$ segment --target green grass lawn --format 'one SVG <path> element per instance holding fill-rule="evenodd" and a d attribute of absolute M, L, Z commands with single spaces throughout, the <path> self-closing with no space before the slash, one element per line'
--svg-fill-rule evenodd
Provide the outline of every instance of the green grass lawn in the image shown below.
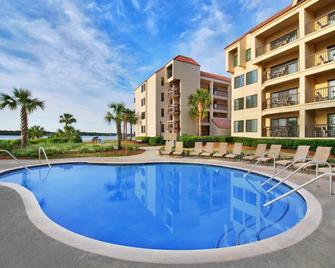
<path fill-rule="evenodd" d="M 25 148 L 20 148 L 19 144 L 8 145 L 8 141 L 0 141 L 0 149 L 4 149 L 8 150 L 17 157 L 22 158 L 38 158 L 38 151 L 39 147 L 43 147 L 50 158 L 74 157 L 95 156 L 101 157 L 108 156 L 118 156 L 138 154 L 144 151 L 139 149 L 140 144 L 130 141 L 122 143 L 122 147 L 128 149 L 117 150 L 117 141 L 107 141 L 101 144 L 99 143 L 92 143 L 88 142 L 78 143 L 59 143 L 43 142 L 35 144 L 31 143 Z M 1 156 L 8 157 L 4 155 L 6 154 L 1 154 Z"/>

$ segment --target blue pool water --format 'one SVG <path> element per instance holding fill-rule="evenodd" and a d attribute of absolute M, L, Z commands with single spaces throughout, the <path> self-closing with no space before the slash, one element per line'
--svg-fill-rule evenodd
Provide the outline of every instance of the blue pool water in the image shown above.
<path fill-rule="evenodd" d="M 268 238 L 281 233 L 295 225 L 303 218 L 306 212 L 306 204 L 303 198 L 296 193 L 268 207 L 263 207 L 264 203 L 289 190 L 289 186 L 281 185 L 271 195 L 264 193 L 273 183 L 267 185 L 263 188 L 260 183 L 267 178 L 252 173 L 245 180 L 243 177 L 244 171 L 216 166 L 185 164 L 166 164 L 104 165 L 79 163 L 54 165 L 50 171 L 48 167 L 34 167 L 30 172 L 22 169 L 0 175 L 0 181 L 17 183 L 32 191 L 46 215 L 56 223 L 76 233 L 95 239 L 116 244 L 142 248 L 161 249 L 205 249 L 234 246 Z"/>

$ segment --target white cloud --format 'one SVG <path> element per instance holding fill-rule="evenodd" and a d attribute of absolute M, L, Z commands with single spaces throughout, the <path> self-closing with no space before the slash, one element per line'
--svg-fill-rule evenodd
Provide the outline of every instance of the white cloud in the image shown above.
<path fill-rule="evenodd" d="M 181 53 L 192 57 L 201 64 L 202 69 L 219 73 L 224 73 L 224 41 L 232 26 L 230 16 L 224 12 L 223 8 L 221 8 L 219 2 L 215 0 L 211 0 L 207 5 L 198 1 L 199 14 L 191 21 L 197 25 L 194 28 L 182 35 L 182 39 L 179 45 L 179 49 Z M 194 0 L 193 4 L 197 4 Z"/>
<path fill-rule="evenodd" d="M 102 131 L 110 128 L 104 125 L 103 119 L 108 103 L 115 101 L 122 101 L 132 106 L 133 93 L 129 87 L 132 83 L 128 70 L 133 60 L 130 56 L 124 57 L 127 53 L 126 48 L 111 40 L 103 33 L 95 28 L 92 23 L 84 14 L 82 10 L 71 1 L 65 1 L 49 1 L 49 8 L 54 9 L 57 23 L 41 18 L 33 18 L 10 6 L 4 12 L 9 16 L 4 16 L 0 23 L 0 27 L 8 30 L 12 37 L 8 39 L 0 39 L 0 91 L 10 93 L 13 87 L 22 87 L 31 89 L 34 96 L 46 101 L 46 112 L 35 112 L 31 117 L 32 123 L 42 125 L 49 130 L 55 130 L 57 126 L 58 115 L 64 112 L 70 112 L 77 116 L 78 122 L 77 127 L 83 130 L 95 130 Z M 0 111 L 0 128 L 19 129 L 17 113 L 9 111 Z M 21 57 L 20 54 L 29 55 L 28 57 Z"/>

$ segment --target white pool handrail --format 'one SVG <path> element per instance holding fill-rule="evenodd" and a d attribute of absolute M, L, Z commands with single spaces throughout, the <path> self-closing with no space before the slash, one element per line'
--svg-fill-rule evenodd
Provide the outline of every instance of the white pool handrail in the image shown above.
<path fill-rule="evenodd" d="M 315 165 L 317 167 L 316 172 L 316 176 L 318 176 L 318 168 L 320 164 L 323 165 L 327 165 L 329 168 L 329 173 L 333 172 L 332 171 L 332 167 L 331 164 L 326 161 L 322 162 L 314 161 L 310 161 L 305 163 L 293 172 L 287 176 L 283 179 L 279 181 L 279 182 L 269 189 L 268 188 L 267 193 L 271 191 L 286 181 L 294 175 L 299 171 L 309 166 Z M 317 182 L 319 181 L 317 180 L 316 180 Z"/>
<path fill-rule="evenodd" d="M 267 155 L 267 156 L 271 156 L 273 159 L 274 167 L 274 171 L 276 171 L 276 157 L 274 153 L 270 153 L 266 152 L 265 153 L 261 155 L 261 156 L 257 158 L 257 160 L 253 166 L 249 169 L 247 173 L 243 175 L 243 178 L 246 178 L 251 172 L 252 171 L 253 171 L 260 162 L 261 159 Z"/>
<path fill-rule="evenodd" d="M 48 158 L 44 148 L 43 147 L 39 147 L 38 153 L 39 157 L 39 163 L 41 163 L 41 153 L 42 151 L 46 160 L 47 164 L 51 170 L 51 166 Z"/>
<path fill-rule="evenodd" d="M 4 152 L 6 153 L 13 159 L 18 163 L 23 166 L 26 170 L 30 171 L 30 169 L 20 161 L 11 153 L 7 150 L 0 150 L 0 152 Z"/>
<path fill-rule="evenodd" d="M 300 158 L 295 160 L 291 163 L 280 170 L 275 174 L 271 177 L 262 183 L 261 186 L 262 186 L 273 179 L 284 171 L 286 170 L 298 162 L 306 161 L 310 159 L 308 158 L 302 157 L 304 158 Z"/>
<path fill-rule="evenodd" d="M 329 173 L 324 173 L 320 175 L 319 175 L 303 184 L 282 195 L 264 204 L 263 207 L 268 206 L 282 199 L 295 192 L 316 181 L 325 176 L 329 176 L 329 180 L 330 186 L 329 184 L 330 190 L 330 195 L 334 194 L 333 193 L 333 182 L 332 177 L 335 176 L 335 173 L 327 172 Z"/>

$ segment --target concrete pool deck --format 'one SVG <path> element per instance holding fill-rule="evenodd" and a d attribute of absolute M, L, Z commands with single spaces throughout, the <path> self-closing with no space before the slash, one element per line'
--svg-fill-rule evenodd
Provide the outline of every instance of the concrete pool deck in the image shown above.
<path fill-rule="evenodd" d="M 130 262 L 115 260 L 76 249 L 68 246 L 51 238 L 40 231 L 29 221 L 20 197 L 14 190 L 4 187 L 0 187 L 0 259 L 1 267 L 247 267 L 335 267 L 335 209 L 334 204 L 335 196 L 330 197 L 328 191 L 328 183 L 327 179 L 321 179 L 321 188 L 311 185 L 307 188 L 319 201 L 323 208 L 323 218 L 320 227 L 308 237 L 299 243 L 280 251 L 269 254 L 232 262 L 190 265 L 160 265 Z M 157 148 L 147 148 L 147 152 L 136 156 L 115 158 L 85 158 L 56 160 L 52 162 L 77 161 L 117 162 L 150 161 L 165 161 L 170 158 L 158 157 Z M 201 160 L 201 162 L 226 164 L 232 166 L 248 168 L 248 164 L 239 162 L 216 160 Z M 2 160 L 0 164 L 0 170 L 15 167 L 16 163 L 12 161 Z M 306 181 L 307 174 L 300 174 L 291 180 L 298 184 Z M 257 171 L 273 174 L 272 167 L 260 167 Z M 25 161 L 25 164 L 37 164 L 39 161 Z"/>

